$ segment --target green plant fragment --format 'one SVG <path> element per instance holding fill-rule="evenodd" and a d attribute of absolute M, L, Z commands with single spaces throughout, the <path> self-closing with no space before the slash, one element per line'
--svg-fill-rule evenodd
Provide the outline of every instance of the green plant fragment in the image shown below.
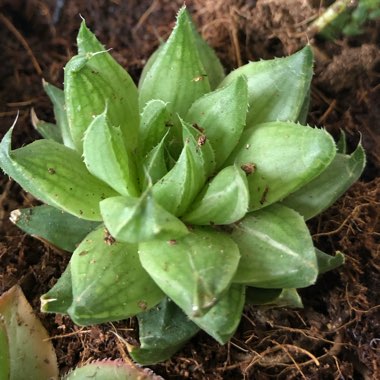
<path fill-rule="evenodd" d="M 301 114 L 304 115 L 305 100 L 309 91 L 313 70 L 313 55 L 311 47 L 308 45 L 298 52 L 288 57 L 249 63 L 235 70 L 229 74 L 221 84 L 220 87 L 224 86 L 242 75 L 246 75 L 248 82 L 248 89 L 249 109 L 247 117 L 247 127 L 271 121 L 291 121 L 296 122 L 299 118 Z"/>
<path fill-rule="evenodd" d="M 5 321 L 0 317 L 0 380 L 9 380 L 10 378 L 10 366 L 9 345 L 9 341 L 6 329 Z"/>
<path fill-rule="evenodd" d="M 22 230 L 27 233 L 33 236 L 49 242 L 55 246 L 66 251 L 73 252 L 82 239 L 91 231 L 97 227 L 99 223 L 78 218 L 72 215 L 48 205 L 43 205 L 30 208 L 13 210 L 9 219 Z M 66 234 L 61 234 L 63 230 Z"/>
<path fill-rule="evenodd" d="M 86 325 L 123 319 L 137 314 L 154 306 L 163 298 L 163 294 L 142 267 L 139 260 L 136 245 L 114 241 L 103 228 L 99 228 L 88 235 L 74 252 L 70 261 L 72 282 L 73 302 L 68 311 L 74 322 L 80 325 Z"/>
<path fill-rule="evenodd" d="M 239 140 L 245 126 L 248 103 L 247 81 L 245 77 L 239 76 L 224 87 L 207 94 L 195 101 L 187 113 L 185 119 L 193 125 L 202 130 L 205 136 L 210 142 L 215 153 L 216 169 L 221 166 L 233 150 Z"/>
<path fill-rule="evenodd" d="M 60 139 L 64 145 L 70 148 L 74 149 L 75 147 L 74 143 L 72 139 L 68 122 L 65 106 L 65 100 L 64 91 L 53 85 L 43 80 L 43 88 L 53 104 L 53 108 L 56 121 L 57 125 L 60 135 Z M 40 125 L 39 130 L 42 129 Z"/>
<path fill-rule="evenodd" d="M 220 299 L 205 315 L 197 317 L 198 316 L 190 316 L 191 320 L 195 323 L 221 344 L 226 344 L 234 334 L 240 321 L 244 306 L 245 298 L 245 286 L 238 284 L 232 284 L 228 290 Z"/>
<path fill-rule="evenodd" d="M 329 271 L 334 269 L 344 264 L 345 260 L 345 257 L 341 252 L 337 251 L 335 256 L 333 256 L 329 255 L 318 249 L 315 249 L 316 253 L 319 274 L 322 274 Z"/>
<path fill-rule="evenodd" d="M 111 56 L 96 39 L 83 22 L 79 34 L 78 43 L 80 54 L 72 58 L 65 67 L 65 102 L 70 132 L 77 150 L 82 154 L 82 140 L 85 132 L 94 117 L 102 113 L 107 106 L 110 124 L 121 129 L 126 146 L 129 151 L 136 149 L 137 143 L 139 121 L 137 89 L 130 76 Z"/>
<path fill-rule="evenodd" d="M 228 166 L 222 170 L 213 178 L 209 182 L 199 196 L 195 200 L 191 206 L 190 211 L 181 218 L 186 222 L 200 225 L 215 224 L 220 225 L 233 223 L 244 217 L 247 212 L 249 203 L 249 196 L 248 185 L 245 172 L 241 169 L 235 166 Z"/>
<path fill-rule="evenodd" d="M 34 314 L 20 287 L 17 285 L 1 295 L 0 300 L 0 345 L 4 344 L 8 347 L 6 351 L 1 350 L 0 361 L 9 361 L 5 365 L 0 368 L 0 378 L 13 380 L 25 379 L 26 370 L 30 379 L 58 379 L 58 368 L 56 356 L 53 346 L 44 327 Z M 9 373 L 9 377 L 5 377 L 5 371 Z"/>
<path fill-rule="evenodd" d="M 193 230 L 183 238 L 172 241 L 163 241 L 155 240 L 140 244 L 139 249 L 139 254 L 142 265 L 162 290 L 189 316 L 201 316 L 217 303 L 223 294 L 228 288 L 236 270 L 240 257 L 237 245 L 225 234 L 204 228 L 194 226 Z"/>
<path fill-rule="evenodd" d="M 53 287 L 46 293 L 40 297 L 41 303 L 41 311 L 45 312 L 66 314 L 73 301 L 72 284 L 71 271 L 70 266 L 71 268 L 70 262 L 61 276 Z"/>
<path fill-rule="evenodd" d="M 177 114 L 183 118 L 194 101 L 206 93 L 210 92 L 210 86 L 209 81 L 199 54 L 191 20 L 186 8 L 182 7 L 178 14 L 176 25 L 168 40 L 159 51 L 146 75 L 144 80 L 141 84 L 139 95 L 140 109 L 143 109 L 148 102 L 153 99 L 159 99 L 168 103 L 168 109 L 173 115 Z M 175 124 L 171 129 L 171 135 L 178 143 L 182 141 L 180 122 L 175 122 Z"/>
<path fill-rule="evenodd" d="M 139 335 L 140 347 L 129 346 L 128 349 L 132 359 L 142 365 L 148 365 L 157 363 L 168 359 L 176 352 L 193 336 L 199 331 L 199 327 L 193 323 L 175 303 L 166 297 L 159 304 L 148 311 L 141 313 L 137 316 L 139 325 Z"/>
<path fill-rule="evenodd" d="M 257 125 L 243 132 L 240 142 L 226 163 L 230 165 L 234 163 L 239 166 L 246 165 L 251 165 L 254 169 L 251 174 L 247 177 L 250 195 L 250 203 L 249 210 L 253 211 L 269 205 L 284 198 L 291 193 L 297 190 L 312 180 L 325 170 L 334 158 L 336 151 L 335 144 L 331 136 L 325 130 L 308 127 L 288 122 L 271 122 Z"/>
<path fill-rule="evenodd" d="M 112 360 L 106 359 L 99 361 L 95 361 L 85 365 L 82 367 L 78 367 L 63 377 L 62 380 L 82 380 L 86 379 L 99 380 L 163 380 L 163 378 L 154 374 L 152 371 L 137 366 L 132 363 L 128 363 L 122 360 Z"/>
<path fill-rule="evenodd" d="M 233 281 L 260 288 L 300 288 L 308 286 L 315 282 L 318 272 L 318 266 L 315 251 L 309 231 L 302 217 L 292 209 L 276 204 L 248 215 L 235 225 L 230 237 L 235 241 L 239 248 L 241 256 L 238 268 Z"/>
<path fill-rule="evenodd" d="M 166 150 L 165 146 L 166 134 L 159 143 L 159 144 L 152 149 L 146 156 L 142 158 L 142 163 L 139 175 L 141 187 L 144 191 L 150 186 L 154 184 L 167 174 L 168 170 L 166 160 Z"/>
<path fill-rule="evenodd" d="M 0 162 L 3 170 L 26 190 L 37 198 L 50 205 L 83 219 L 96 221 L 101 219 L 99 207 L 99 202 L 103 199 L 117 194 L 105 184 L 94 177 L 89 173 L 79 154 L 73 150 L 50 140 L 38 140 L 24 147 L 11 151 L 11 145 L 12 127 L 5 135 L 0 144 Z"/>
<path fill-rule="evenodd" d="M 342 154 L 346 154 L 347 152 L 347 147 L 346 136 L 344 130 L 341 129 L 340 132 L 340 136 L 338 141 L 336 145 L 337 147 L 337 152 Z"/>
<path fill-rule="evenodd" d="M 147 241 L 154 239 L 167 240 L 179 238 L 188 234 L 188 228 L 177 218 L 158 205 L 151 193 L 148 189 L 140 198 L 126 197 L 114 197 L 108 198 L 100 203 L 101 212 L 106 226 L 112 235 L 118 240 L 131 243 L 137 243 Z"/>
<path fill-rule="evenodd" d="M 338 198 L 342 196 L 347 189 L 358 180 L 364 169 L 366 160 L 364 151 L 360 143 L 351 155 L 346 155 L 338 153 L 330 164 L 320 175 L 297 191 L 291 194 L 283 200 L 283 204 L 295 210 L 305 217 L 306 221 L 319 214 L 333 204 Z"/>
<path fill-rule="evenodd" d="M 85 133 L 83 143 L 84 161 L 90 173 L 101 180 L 106 183 L 121 195 L 132 196 L 139 196 L 139 191 L 137 181 L 137 176 L 135 164 L 131 152 L 128 152 L 124 143 L 121 128 L 110 125 L 107 115 L 107 110 L 100 115 L 94 118 Z"/>
<path fill-rule="evenodd" d="M 160 143 L 169 130 L 173 125 L 173 117 L 167 108 L 167 104 L 160 100 L 152 100 L 147 103 L 142 112 L 139 133 L 139 151 L 142 157 L 144 156 Z"/>

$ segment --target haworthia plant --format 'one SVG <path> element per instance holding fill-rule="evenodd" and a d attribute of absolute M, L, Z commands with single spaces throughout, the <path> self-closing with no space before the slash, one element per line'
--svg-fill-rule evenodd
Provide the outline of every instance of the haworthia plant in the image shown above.
<path fill-rule="evenodd" d="M 0 147 L 0 163 L 4 171 L 46 205 L 12 214 L 12 220 L 22 229 L 73 253 L 69 266 L 55 286 L 42 297 L 42 311 L 69 314 L 77 324 L 86 324 L 117 320 L 137 314 L 140 325 L 140 346 L 130 348 L 131 354 L 138 362 L 146 364 L 163 360 L 170 356 L 201 328 L 222 344 L 228 341 L 236 329 L 245 304 L 302 306 L 297 289 L 314 284 L 318 275 L 343 263 L 343 255 L 331 256 L 315 249 L 305 221 L 326 209 L 358 179 L 364 168 L 365 155 L 360 143 L 352 155 L 346 155 L 344 139 L 337 145 L 325 129 L 301 125 L 306 119 L 313 65 L 312 47 L 308 46 L 288 57 L 249 63 L 226 76 L 216 55 L 199 36 L 185 7 L 178 12 L 176 25 L 170 37 L 149 60 L 137 89 L 129 76 L 82 22 L 78 38 L 78 54 L 66 65 L 64 90 L 45 84 L 46 91 L 53 101 L 57 124 L 44 124 L 42 133 L 45 138 L 18 149 L 11 149 L 12 127 L 2 140 Z"/>

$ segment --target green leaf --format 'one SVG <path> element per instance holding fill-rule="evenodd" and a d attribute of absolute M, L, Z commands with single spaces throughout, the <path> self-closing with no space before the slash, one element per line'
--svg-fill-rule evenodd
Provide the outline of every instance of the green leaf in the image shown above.
<path fill-rule="evenodd" d="M 248 304 L 264 306 L 275 307 L 303 308 L 302 301 L 296 289 L 292 288 L 284 289 L 274 289 L 256 288 L 248 286 L 246 289 L 246 299 Z"/>
<path fill-rule="evenodd" d="M 326 169 L 335 156 L 335 144 L 332 138 L 325 130 L 308 127 L 286 122 L 272 122 L 261 124 L 244 131 L 240 142 L 226 163 L 253 167 L 252 173 L 247 177 L 250 195 L 250 211 L 256 210 L 269 205 L 284 198 L 291 193 L 297 190 L 316 177 Z"/>
<path fill-rule="evenodd" d="M 234 230 L 230 236 L 238 245 L 241 256 L 238 269 L 233 281 L 261 288 L 300 288 L 308 286 L 315 282 L 318 272 L 317 261 L 315 251 L 309 231 L 302 217 L 292 209 L 277 204 L 248 215 L 234 226 Z"/>
<path fill-rule="evenodd" d="M 209 142 L 203 138 L 200 132 L 183 122 L 183 129 L 184 147 L 178 160 L 170 171 L 159 181 L 154 185 L 152 189 L 154 197 L 159 204 L 169 212 L 177 216 L 181 216 L 187 209 L 201 189 L 214 168 L 215 163 L 212 149 Z"/>
<path fill-rule="evenodd" d="M 219 86 L 222 87 L 234 80 L 241 75 L 245 75 L 248 80 L 248 95 L 250 108 L 247 117 L 247 125 L 248 127 L 261 123 L 273 121 L 297 121 L 304 111 L 305 103 L 310 86 L 313 70 L 313 55 L 311 47 L 308 45 L 302 49 L 289 57 L 249 63 L 231 72 Z"/>
<path fill-rule="evenodd" d="M 55 86 L 50 84 L 43 80 L 43 88 L 53 104 L 54 113 L 58 129 L 59 129 L 61 138 L 65 146 L 69 147 L 74 149 L 75 145 L 72 139 L 69 126 L 65 106 L 65 102 L 64 91 Z"/>
<path fill-rule="evenodd" d="M 199 317 L 191 317 L 191 320 L 194 322 L 216 340 L 221 344 L 225 344 L 232 337 L 236 330 L 240 321 L 243 311 L 245 299 L 245 286 L 238 284 L 232 284 L 227 293 L 223 295 L 221 299 L 203 316 Z"/>
<path fill-rule="evenodd" d="M 80 325 L 86 325 L 123 319 L 137 314 L 154 306 L 163 298 L 163 294 L 141 266 L 137 252 L 137 246 L 132 244 L 108 241 L 106 232 L 101 228 L 90 233 L 74 252 L 70 262 L 71 269 L 73 296 L 73 303 L 67 311 L 74 322 Z"/>
<path fill-rule="evenodd" d="M 142 368 L 131 363 L 128 363 L 122 360 L 112 360 L 107 359 L 92 362 L 81 367 L 75 369 L 62 378 L 62 380 L 85 380 L 83 379 L 99 380 L 163 380 L 163 378 L 154 374 L 153 372 L 148 369 Z"/>
<path fill-rule="evenodd" d="M 337 251 L 335 256 L 332 256 L 328 255 L 320 250 L 316 248 L 315 250 L 317 259 L 319 275 L 334 269 L 344 264 L 345 260 L 345 257 L 341 252 Z"/>
<path fill-rule="evenodd" d="M 194 24 L 191 23 L 193 35 L 195 40 L 199 57 L 205 69 L 205 73 L 206 75 L 197 77 L 196 80 L 203 80 L 205 76 L 209 79 L 210 86 L 213 91 L 220 83 L 225 77 L 224 69 L 220 61 L 215 52 L 205 41 L 202 37 L 197 31 Z M 140 77 L 139 84 L 139 88 L 141 88 L 147 74 L 159 55 L 161 50 L 165 47 L 165 43 L 161 43 L 157 49 L 153 53 L 149 58 L 144 67 Z"/>
<path fill-rule="evenodd" d="M 340 137 L 336 145 L 337 145 L 337 152 L 342 154 L 346 154 L 347 153 L 347 149 L 346 136 L 344 130 L 341 129 L 340 132 Z"/>
<path fill-rule="evenodd" d="M 197 31 L 194 24 L 191 23 L 192 28 L 194 37 L 198 52 L 206 74 L 210 84 L 211 90 L 214 90 L 222 81 L 225 77 L 224 69 L 220 61 L 215 52 L 207 43 Z M 203 80 L 203 77 L 199 77 L 199 80 Z"/>
<path fill-rule="evenodd" d="M 81 219 L 48 205 L 42 205 L 24 209 L 19 209 L 12 211 L 10 218 L 12 222 L 25 232 L 36 237 L 49 242 L 57 247 L 70 252 L 74 251 L 76 247 L 85 236 L 99 225 L 99 223 Z M 62 231 L 65 231 L 63 235 Z"/>
<path fill-rule="evenodd" d="M 0 345 L 8 346 L 8 353 L 1 351 L 0 358 L 0 363 L 7 361 L 9 362 L 0 368 L 0 379 L 25 379 L 27 373 L 27 378 L 34 379 L 58 379 L 58 368 L 57 361 L 53 346 L 44 327 L 34 314 L 20 287 L 17 285 L 1 295 L 0 300 Z M 3 371 L 9 372 L 9 378 Z"/>
<path fill-rule="evenodd" d="M 85 133 L 83 142 L 84 160 L 89 172 L 106 183 L 121 195 L 138 196 L 139 192 L 137 181 L 136 167 L 132 157 L 132 153 L 127 151 L 126 147 L 123 140 L 123 135 L 120 127 L 110 125 L 107 115 L 107 109 L 102 114 L 94 118 Z"/>
<path fill-rule="evenodd" d="M 70 131 L 77 150 L 82 153 L 82 140 L 85 132 L 92 121 L 93 117 L 102 113 L 107 105 L 110 124 L 116 127 L 120 126 L 124 141 L 129 151 L 136 149 L 139 121 L 137 89 L 130 76 L 111 56 L 96 39 L 83 22 L 79 34 L 78 42 L 80 54 L 72 58 L 65 67 L 65 101 Z"/>
<path fill-rule="evenodd" d="M 346 155 L 337 153 L 334 159 L 330 164 L 320 175 L 297 191 L 291 194 L 283 200 L 283 204 L 299 212 L 307 220 L 319 214 L 330 206 L 354 183 L 358 180 L 364 169 L 366 161 L 365 153 L 360 143 L 355 151 L 350 155 Z"/>
<path fill-rule="evenodd" d="M 41 311 L 45 312 L 67 314 L 68 310 L 71 305 L 73 301 L 72 280 L 71 274 L 70 263 L 69 263 L 65 270 L 54 286 L 48 292 L 41 296 Z"/>
<path fill-rule="evenodd" d="M 59 128 L 56 124 L 51 123 L 38 119 L 38 118 L 33 108 L 31 110 L 31 121 L 33 126 L 36 130 L 43 138 L 52 140 L 62 144 L 63 142 L 60 129 Z"/>
<path fill-rule="evenodd" d="M 188 229 L 181 221 L 157 204 L 153 198 L 149 190 L 139 198 L 125 197 L 116 197 L 108 198 L 100 203 L 101 212 L 105 224 L 112 236 L 121 241 L 133 243 L 137 243 L 154 239 L 167 240 L 180 238 L 188 233 Z"/>
<path fill-rule="evenodd" d="M 142 156 L 144 156 L 160 143 L 169 130 L 169 129 L 173 124 L 171 113 L 168 111 L 166 103 L 160 100 L 151 100 L 146 105 L 142 113 L 139 134 L 139 150 Z"/>
<path fill-rule="evenodd" d="M 2 169 L 26 190 L 39 199 L 52 206 L 63 210 L 80 218 L 90 220 L 101 220 L 99 202 L 108 197 L 116 195 L 114 191 L 89 173 L 79 154 L 75 151 L 51 140 L 38 140 L 24 147 L 11 151 L 11 145 L 12 127 L 5 135 L 0 145 L 0 162 Z"/>
<path fill-rule="evenodd" d="M 215 153 L 216 167 L 218 168 L 223 164 L 234 148 L 239 140 L 245 125 L 248 106 L 247 80 L 243 77 L 239 76 L 225 87 L 203 96 L 193 103 L 186 116 L 186 120 L 204 130 L 204 134 L 210 142 Z"/>
<path fill-rule="evenodd" d="M 223 294 L 227 290 L 234 275 L 239 261 L 239 251 L 235 243 L 226 234 L 199 227 L 195 227 L 188 235 L 178 240 L 166 242 L 156 240 L 140 244 L 139 249 L 140 260 L 143 266 L 158 285 L 188 316 L 200 316 L 217 303 Z"/>
<path fill-rule="evenodd" d="M 9 344 L 9 340 L 7 335 L 5 321 L 2 319 L 0 319 L 0 380 L 6 380 L 10 379 L 10 365 Z"/>
<path fill-rule="evenodd" d="M 206 186 L 202 192 L 195 200 L 191 206 L 190 211 L 181 218 L 186 222 L 199 225 L 212 224 L 231 224 L 244 217 L 247 212 L 249 203 L 249 196 L 248 185 L 245 172 L 241 169 L 235 166 L 228 166 L 219 172 Z"/>
<path fill-rule="evenodd" d="M 274 303 L 277 298 L 281 295 L 283 289 L 272 289 L 258 288 L 250 286 L 246 286 L 246 303 L 249 305 L 270 305 Z"/>
<path fill-rule="evenodd" d="M 306 125 L 308 113 L 309 111 L 311 95 L 311 92 L 310 87 L 309 89 L 304 100 L 304 102 L 301 109 L 297 120 L 300 124 L 305 125 Z"/>
<path fill-rule="evenodd" d="M 178 14 L 176 25 L 168 40 L 159 51 L 146 75 L 144 80 L 141 84 L 139 95 L 140 109 L 144 108 L 148 101 L 156 98 L 168 103 L 168 110 L 174 114 L 177 113 L 182 119 L 193 102 L 204 94 L 210 91 L 210 86 L 208 78 L 205 74 L 205 69 L 199 54 L 191 20 L 187 12 L 185 7 L 182 7 Z M 171 130 L 175 139 L 179 142 L 182 140 L 181 135 L 180 123 L 175 123 Z"/>
<path fill-rule="evenodd" d="M 166 160 L 166 150 L 165 146 L 166 134 L 162 139 L 160 143 L 151 150 L 146 156 L 142 158 L 142 162 L 140 170 L 140 179 L 141 189 L 146 190 L 150 185 L 154 184 L 167 174 L 168 170 Z"/>
<path fill-rule="evenodd" d="M 193 336 L 199 331 L 199 327 L 189 320 L 188 318 L 176 304 L 166 297 L 160 304 L 145 312 L 141 313 L 137 316 L 139 325 L 139 337 L 140 347 L 132 346 L 128 347 L 132 359 L 142 365 L 148 365 L 157 363 L 168 359 L 176 352 Z"/>

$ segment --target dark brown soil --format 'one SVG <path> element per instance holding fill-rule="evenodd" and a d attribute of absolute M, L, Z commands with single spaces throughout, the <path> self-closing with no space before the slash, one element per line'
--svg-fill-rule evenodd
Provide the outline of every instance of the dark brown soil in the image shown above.
<path fill-rule="evenodd" d="M 380 379 L 380 299 L 379 214 L 380 122 L 380 97 L 379 22 L 369 22 L 361 36 L 327 42 L 307 33 L 307 22 L 316 17 L 325 1 L 237 0 L 194 0 L 187 2 L 203 35 L 215 49 L 228 70 L 248 61 L 285 55 L 293 52 L 310 40 L 314 47 L 316 59 L 309 124 L 322 125 L 336 137 L 342 128 L 347 134 L 350 148 L 354 148 L 361 136 L 368 158 L 368 164 L 360 182 L 354 185 L 333 207 L 310 223 L 316 245 L 327 252 L 343 251 L 346 255 L 346 263 L 343 267 L 321 276 L 316 285 L 300 291 L 306 308 L 300 310 L 247 308 L 237 333 L 228 345 L 223 347 L 201 332 L 172 359 L 152 368 L 166 379 L 356 379 Z M 66 0 L 63 8 L 58 8 L 60 1 L 18 0 L 0 0 L 0 42 L 1 50 L 0 83 L 0 137 L 7 131 L 19 111 L 14 144 L 20 146 L 38 138 L 30 122 L 30 111 L 33 106 L 41 119 L 52 120 L 51 106 L 42 89 L 41 78 L 60 86 L 63 79 L 62 67 L 75 52 L 75 35 L 81 20 L 79 14 L 85 17 L 88 24 L 112 52 L 116 58 L 137 80 L 146 59 L 158 44 L 160 38 L 166 38 L 172 28 L 176 12 L 183 1 L 147 0 Z M 128 340 L 133 339 L 135 324 L 133 320 L 84 328 L 75 327 L 67 317 L 39 314 L 39 297 L 53 285 L 69 261 L 69 255 L 23 234 L 9 222 L 9 211 L 38 203 L 7 177 L 2 175 L 0 202 L 0 293 L 16 284 L 20 285 L 52 337 L 62 374 L 76 365 L 97 358 L 126 356 L 126 346 L 116 338 L 114 332 Z"/>

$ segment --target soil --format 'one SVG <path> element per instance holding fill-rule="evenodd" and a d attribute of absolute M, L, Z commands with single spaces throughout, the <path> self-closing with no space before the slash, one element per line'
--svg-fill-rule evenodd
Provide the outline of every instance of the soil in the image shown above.
<path fill-rule="evenodd" d="M 308 123 L 323 126 L 337 138 L 341 128 L 346 132 L 350 149 L 354 148 L 361 138 L 367 153 L 367 166 L 361 179 L 331 208 L 309 223 L 316 246 L 327 252 L 343 251 L 346 255 L 346 265 L 321 276 L 316 284 L 301 291 L 305 309 L 278 309 L 246 308 L 239 328 L 231 342 L 222 347 L 205 334 L 200 333 L 170 360 L 151 368 L 166 379 L 371 379 L 380 379 L 380 334 L 379 179 L 377 175 L 380 165 L 380 110 L 378 100 L 380 96 L 379 20 L 366 23 L 361 36 L 328 41 L 318 38 L 307 25 L 323 11 L 326 1 L 296 0 L 286 2 L 279 0 L 194 0 L 187 3 L 202 34 L 215 49 L 228 71 L 248 61 L 291 54 L 310 40 L 315 52 L 315 75 L 312 87 L 312 100 Z M 115 57 L 137 81 L 147 57 L 170 32 L 181 0 L 128 0 L 45 0 L 0 0 L 0 41 L 2 56 L 0 70 L 0 136 L 5 133 L 19 114 L 14 136 L 14 147 L 26 144 L 39 137 L 30 123 L 30 111 L 33 106 L 41 119 L 53 121 L 52 108 L 40 85 L 42 78 L 61 87 L 63 79 L 63 66 L 75 52 L 75 38 L 82 16 Z M 126 358 L 126 346 L 115 337 L 115 332 L 128 341 L 136 337 L 136 322 L 132 320 L 81 328 L 73 325 L 67 317 L 39 313 L 39 297 L 56 282 L 69 260 L 69 254 L 24 234 L 9 222 L 9 213 L 14 209 L 39 204 L 7 176 L 0 177 L 0 224 L 1 230 L 0 253 L 0 293 L 19 283 L 50 335 L 57 353 L 61 374 L 74 366 L 99 358 Z"/>

